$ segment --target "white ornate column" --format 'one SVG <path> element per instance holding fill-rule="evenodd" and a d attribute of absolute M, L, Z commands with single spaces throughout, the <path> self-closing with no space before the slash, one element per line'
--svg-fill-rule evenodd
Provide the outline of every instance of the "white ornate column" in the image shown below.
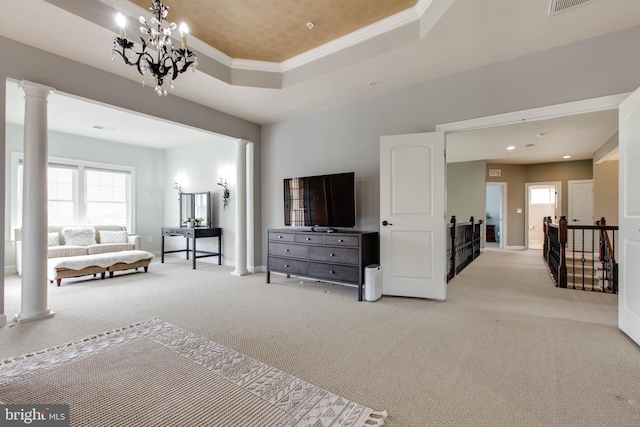
<path fill-rule="evenodd" d="M 235 270 L 230 274 L 239 276 L 248 275 L 246 254 L 247 252 L 247 229 L 246 231 L 247 219 L 246 200 L 247 196 L 246 189 L 246 150 L 248 141 L 239 138 L 236 142 L 236 236 L 235 243 L 236 247 L 235 262 Z"/>
<path fill-rule="evenodd" d="M 5 120 L 0 120 L 0 161 L 2 165 L 6 165 L 5 159 L 6 153 L 6 124 Z M 5 313 L 5 283 L 3 279 L 0 283 L 0 328 L 6 326 L 7 322 L 7 317 Z M 0 211 L 4 212 L 6 207 L 5 202 L 5 188 L 7 180 L 7 174 L 5 168 L 1 168 L 5 173 L 2 174 L 0 189 Z M 0 85 L 0 100 L 6 100 L 6 84 L 4 85 Z M 0 117 L 6 117 L 5 112 L 6 102 L 0 101 Z M 6 259 L 5 247 L 0 248 L 1 257 L 3 261 L 3 265 L 5 265 Z M 0 232 L 2 236 L 2 241 L 6 241 L 4 227 Z"/>
<path fill-rule="evenodd" d="M 255 214 L 254 191 L 254 178 L 255 156 L 254 152 L 255 146 L 254 142 L 249 142 L 247 146 L 247 175 L 246 173 L 247 181 L 247 262 L 249 273 L 255 273 Z"/>
<path fill-rule="evenodd" d="M 23 180 L 22 249 L 23 253 L 21 311 L 15 318 L 20 323 L 54 316 L 53 311 L 48 308 L 47 253 L 47 186 L 48 164 L 48 132 L 47 112 L 48 96 L 55 89 L 28 81 L 22 81 L 20 85 L 25 93 L 24 155 L 23 172 Z"/>

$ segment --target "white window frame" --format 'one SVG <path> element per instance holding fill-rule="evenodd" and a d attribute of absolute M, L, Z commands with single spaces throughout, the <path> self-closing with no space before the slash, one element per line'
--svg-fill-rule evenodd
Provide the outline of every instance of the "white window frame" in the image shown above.
<path fill-rule="evenodd" d="M 135 167 L 108 163 L 104 163 L 91 161 L 56 157 L 48 157 L 48 164 L 55 164 L 69 166 L 77 169 L 77 182 L 74 189 L 74 199 L 77 205 L 74 208 L 77 224 L 87 224 L 85 205 L 86 204 L 85 169 L 96 169 L 124 173 L 129 174 L 129 181 L 127 222 L 126 226 L 129 233 L 135 233 L 135 220 L 136 216 L 135 201 L 136 176 Z M 20 152 L 11 152 L 11 221 L 10 230 L 11 240 L 15 240 L 15 236 L 14 231 L 16 227 L 20 227 L 23 219 L 19 217 L 19 204 L 20 196 L 18 193 L 18 172 L 20 162 L 24 160 L 24 154 Z"/>

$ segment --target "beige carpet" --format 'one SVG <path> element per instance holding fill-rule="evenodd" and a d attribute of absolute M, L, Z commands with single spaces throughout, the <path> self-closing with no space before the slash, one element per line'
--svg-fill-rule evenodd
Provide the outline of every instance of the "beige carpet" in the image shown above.
<path fill-rule="evenodd" d="M 448 301 L 440 302 L 416 299 L 384 297 L 376 303 L 357 302 L 357 289 L 272 275 L 272 283 L 266 285 L 264 273 L 240 277 L 230 275 L 233 269 L 199 261 L 195 272 L 185 260 L 170 257 L 165 265 L 154 261 L 148 273 L 122 274 L 106 280 L 77 279 L 49 288 L 49 306 L 57 313 L 52 319 L 0 328 L 0 360 L 85 337 L 97 331 L 110 330 L 129 323 L 157 317 L 244 354 L 350 400 L 390 412 L 385 426 L 639 426 L 640 422 L 640 349 L 617 328 L 617 299 L 615 295 L 554 288 L 538 251 L 485 252 L 448 285 Z M 7 315 L 20 312 L 20 288 L 17 276 L 5 277 Z"/>
<path fill-rule="evenodd" d="M 176 426 L 183 425 L 206 426 L 306 426 L 310 427 L 383 425 L 386 412 L 378 413 L 207 339 L 196 335 L 161 320 L 155 319 L 143 324 L 129 326 L 75 343 L 24 356 L 0 365 L 0 402 L 7 404 L 69 404 L 71 426 Z"/>

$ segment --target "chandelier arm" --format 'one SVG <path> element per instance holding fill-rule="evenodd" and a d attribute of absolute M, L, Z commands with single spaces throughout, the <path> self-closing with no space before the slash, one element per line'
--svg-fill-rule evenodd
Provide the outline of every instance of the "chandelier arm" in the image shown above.
<path fill-rule="evenodd" d="M 159 0 L 152 0 L 151 10 L 155 16 L 151 21 L 153 27 L 141 16 L 139 20 L 144 27 L 140 27 L 140 31 L 147 36 L 147 41 L 141 36 L 142 49 L 137 51 L 133 42 L 123 37 L 116 37 L 112 51 L 114 56 L 116 52 L 122 58 L 126 65 L 135 66 L 140 74 L 145 77 L 147 70 L 156 82 L 156 93 L 167 95 L 167 90 L 161 90 L 167 75 L 171 83 L 182 73 L 188 69 L 197 67 L 197 56 L 184 46 L 180 49 L 174 48 L 170 35 L 172 30 L 177 26 L 171 22 L 168 28 L 163 28 L 163 23 L 166 19 L 169 8 Z M 127 55 L 131 49 L 130 59 Z M 132 59 L 137 55 L 136 61 Z"/>

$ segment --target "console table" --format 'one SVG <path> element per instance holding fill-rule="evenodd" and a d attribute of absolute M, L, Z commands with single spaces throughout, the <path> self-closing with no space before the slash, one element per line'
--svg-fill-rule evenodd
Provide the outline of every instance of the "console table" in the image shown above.
<path fill-rule="evenodd" d="M 193 228 L 181 227 L 162 227 L 161 250 L 161 263 L 164 263 L 164 255 L 167 253 L 186 252 L 186 259 L 189 260 L 190 252 L 192 253 L 192 263 L 193 269 L 196 269 L 196 258 L 210 257 L 214 256 L 218 256 L 218 265 L 221 265 L 221 242 L 222 228 L 195 227 Z M 208 238 L 211 237 L 218 237 L 218 252 L 201 251 L 196 249 L 196 241 L 200 238 Z M 186 249 L 165 251 L 165 237 L 182 236 L 186 241 Z M 192 249 L 190 249 L 189 239 L 193 239 Z"/>
<path fill-rule="evenodd" d="M 273 272 L 313 279 L 321 281 L 355 285 L 358 287 L 358 300 L 362 301 L 362 293 L 364 278 L 364 268 L 370 264 L 377 264 L 379 260 L 379 245 L 377 232 L 324 232 L 298 231 L 290 229 L 269 229 L 268 234 L 268 257 L 266 282 L 270 283 L 270 273 Z"/>

